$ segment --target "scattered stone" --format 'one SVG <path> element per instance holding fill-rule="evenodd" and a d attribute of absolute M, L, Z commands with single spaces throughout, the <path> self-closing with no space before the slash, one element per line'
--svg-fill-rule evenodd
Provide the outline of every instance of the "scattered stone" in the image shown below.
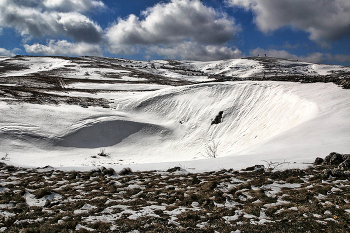
<path fill-rule="evenodd" d="M 265 166 L 263 165 L 253 165 L 255 166 L 247 167 L 248 168 L 242 170 L 246 171 L 255 171 L 260 170 L 265 168 Z"/>
<path fill-rule="evenodd" d="M 97 168 L 90 171 L 90 176 L 98 176 L 100 175 L 111 176 L 116 174 L 115 170 L 112 168 L 108 168 L 108 169 L 102 166 L 102 167 Z"/>
<path fill-rule="evenodd" d="M 337 224 L 331 225 L 333 232 L 342 232 L 347 225 L 350 211 L 345 204 L 349 202 L 346 197 L 350 183 L 350 171 L 339 170 L 327 165 L 310 168 L 305 170 L 295 169 L 269 172 L 262 170 L 264 165 L 256 165 L 248 168 L 251 172 L 235 172 L 233 169 L 190 174 L 176 174 L 184 169 L 180 167 L 169 168 L 168 173 L 161 171 L 134 171 L 131 177 L 123 176 L 108 176 L 102 175 L 114 170 L 99 166 L 94 171 L 98 176 L 91 177 L 90 172 L 50 170 L 39 173 L 36 169 L 16 168 L 16 173 L 9 172 L 5 166 L 0 166 L 1 193 L 0 216 L 0 232 L 18 232 L 19 227 L 24 232 L 86 232 L 90 231 L 101 232 L 117 231 L 122 232 L 179 232 L 202 232 L 291 232 L 296 225 L 295 232 L 320 232 L 325 228 L 322 222 L 329 222 L 336 218 Z M 331 179 L 326 181 L 320 177 L 320 173 Z M 40 205 L 27 205 L 35 201 L 40 201 Z M 129 167 L 123 171 L 132 172 Z"/>
<path fill-rule="evenodd" d="M 327 179 L 330 178 L 339 178 L 343 177 L 346 178 L 350 177 L 350 172 L 348 171 L 344 171 L 336 168 L 334 169 L 327 169 L 323 170 L 322 175 L 322 177 Z"/>

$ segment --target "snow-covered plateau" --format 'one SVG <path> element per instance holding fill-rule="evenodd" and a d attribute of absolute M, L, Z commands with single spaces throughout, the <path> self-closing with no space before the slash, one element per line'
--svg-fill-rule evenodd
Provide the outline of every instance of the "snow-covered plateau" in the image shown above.
<path fill-rule="evenodd" d="M 271 58 L 249 58 L 210 62 L 178 61 L 137 61 L 121 59 L 90 57 L 73 58 L 65 57 L 40 57 L 19 56 L 0 59 L 0 156 L 10 164 L 22 166 L 37 167 L 49 165 L 63 169 L 89 170 L 93 166 L 106 166 L 120 169 L 127 166 L 135 170 L 167 169 L 178 165 L 196 172 L 228 168 L 239 169 L 268 161 L 286 161 L 289 167 L 302 167 L 313 162 L 316 157 L 323 157 L 333 151 L 350 153 L 350 90 L 337 85 L 349 79 L 350 68 L 346 67 L 316 64 Z M 217 125 L 212 122 L 221 113 L 222 117 Z M 271 81 L 288 79 L 293 82 Z M 317 82 L 321 80 L 331 82 Z"/>

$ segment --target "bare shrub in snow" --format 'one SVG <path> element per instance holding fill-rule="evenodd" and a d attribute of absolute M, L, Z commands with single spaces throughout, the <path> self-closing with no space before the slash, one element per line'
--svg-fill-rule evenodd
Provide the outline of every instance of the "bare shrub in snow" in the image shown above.
<path fill-rule="evenodd" d="M 275 162 L 263 160 L 266 164 L 266 168 L 265 168 L 267 172 L 271 172 L 276 170 L 278 168 L 282 166 L 283 165 L 288 164 L 291 162 L 286 162 L 286 160 L 285 160 L 282 162 Z"/>
<path fill-rule="evenodd" d="M 1 158 L 1 160 L 9 160 L 8 153 L 6 153 L 4 157 Z"/>
<path fill-rule="evenodd" d="M 111 154 L 107 153 L 106 153 L 105 149 L 101 149 L 99 153 L 98 154 L 99 156 L 103 157 L 107 157 Z"/>
<path fill-rule="evenodd" d="M 205 154 L 204 156 L 208 158 L 216 158 L 218 155 L 218 148 L 220 144 L 220 143 L 216 141 L 213 139 L 212 139 L 208 141 L 205 146 Z"/>

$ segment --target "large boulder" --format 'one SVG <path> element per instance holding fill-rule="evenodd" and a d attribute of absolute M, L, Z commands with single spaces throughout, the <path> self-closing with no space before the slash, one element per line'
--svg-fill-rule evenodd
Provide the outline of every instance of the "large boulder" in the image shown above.
<path fill-rule="evenodd" d="M 346 159 L 346 160 L 339 164 L 338 169 L 343 170 L 348 170 L 350 167 L 350 159 Z"/>
<path fill-rule="evenodd" d="M 319 164 L 326 165 L 331 165 L 333 169 L 327 169 L 323 170 L 322 175 L 325 178 L 333 177 L 334 178 L 346 177 L 346 178 L 350 177 L 350 166 L 350 154 L 340 154 L 335 152 L 331 152 L 322 162 L 322 158 L 316 158 L 314 165 L 321 165 Z M 334 168 L 334 165 L 338 167 Z"/>
<path fill-rule="evenodd" d="M 321 165 L 324 161 L 325 160 L 319 157 L 317 157 L 314 162 L 314 165 Z"/>
<path fill-rule="evenodd" d="M 334 169 L 327 169 L 323 170 L 322 174 L 323 178 L 327 179 L 332 177 L 335 178 L 342 178 L 340 177 L 346 178 L 350 177 L 350 171 L 344 171 L 336 168 Z"/>
<path fill-rule="evenodd" d="M 338 165 L 344 161 L 343 156 L 344 155 L 334 152 L 331 153 L 327 156 L 325 158 L 323 162 L 324 165 Z"/>
<path fill-rule="evenodd" d="M 350 154 L 343 154 L 342 157 L 344 161 L 347 160 L 349 160 L 350 158 Z"/>

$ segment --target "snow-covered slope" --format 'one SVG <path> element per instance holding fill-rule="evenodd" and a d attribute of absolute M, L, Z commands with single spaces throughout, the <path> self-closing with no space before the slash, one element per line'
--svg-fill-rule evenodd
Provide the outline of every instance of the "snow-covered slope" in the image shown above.
<path fill-rule="evenodd" d="M 279 59 L 266 57 L 250 57 L 252 58 L 236 59 L 212 62 L 191 62 L 187 63 L 190 68 L 201 71 L 207 74 L 218 75 L 222 75 L 241 78 L 257 77 L 292 76 L 309 76 L 330 75 L 348 73 L 350 72 L 350 68 L 336 65 L 326 65 L 303 62 L 293 60 Z"/>
<path fill-rule="evenodd" d="M 165 169 L 180 164 L 185 167 L 195 168 L 197 171 L 224 168 L 239 168 L 260 163 L 265 160 L 297 162 L 298 167 L 302 162 L 311 162 L 316 156 L 323 156 L 332 151 L 347 153 L 350 149 L 350 92 L 331 83 L 319 83 L 307 84 L 265 81 L 247 81 L 216 83 L 200 83 L 207 78 L 205 72 L 216 74 L 235 72 L 242 77 L 246 77 L 263 72 L 268 60 L 263 63 L 258 59 L 241 59 L 215 62 L 163 61 L 143 62 L 105 58 L 63 58 L 21 57 L 4 59 L 1 64 L 0 105 L 0 150 L 2 154 L 8 153 L 9 162 L 16 164 L 29 166 L 88 167 L 100 165 L 107 166 L 131 166 L 136 169 Z M 224 113 L 220 124 L 210 124 L 220 111 Z M 270 67 L 283 63 L 293 69 L 291 64 L 284 60 L 275 60 Z M 110 155 L 106 157 L 97 156 L 101 150 Z M 210 158 L 213 154 L 207 149 L 215 150 L 216 159 Z M 314 65 L 315 70 L 322 70 L 320 65 Z M 296 63 L 301 67 L 305 63 Z"/>
<path fill-rule="evenodd" d="M 194 61 L 164 60 L 142 61 L 109 58 L 93 57 L 67 58 L 69 57 L 20 57 L 13 58 L 2 57 L 0 61 L 0 77 L 13 76 L 32 76 L 39 73 L 54 75 L 79 81 L 75 79 L 93 80 L 117 81 L 149 81 L 149 79 L 140 76 L 148 73 L 174 81 L 185 80 L 195 82 L 204 82 L 214 80 L 212 76 L 220 76 L 238 78 L 242 79 L 251 78 L 294 76 L 300 77 L 305 76 L 345 76 L 350 74 L 350 67 L 346 67 L 337 65 L 327 65 L 304 62 L 293 60 L 281 59 L 269 57 L 254 57 L 206 62 Z M 13 66 L 17 68 L 11 69 L 7 69 Z"/>
<path fill-rule="evenodd" d="M 270 57 L 248 57 L 248 58 L 203 62 L 199 61 L 159 60 L 144 62 L 140 62 L 129 60 L 123 60 L 123 66 L 130 67 L 154 74 L 163 75 L 170 78 L 179 78 L 199 82 L 213 80 L 214 76 L 244 79 L 256 78 L 282 77 L 287 76 L 302 77 L 306 76 L 310 77 L 323 76 L 349 76 L 350 72 L 350 68 L 337 65 L 332 65 L 316 64 L 307 62 L 303 62 L 295 60 L 282 59 Z"/>

